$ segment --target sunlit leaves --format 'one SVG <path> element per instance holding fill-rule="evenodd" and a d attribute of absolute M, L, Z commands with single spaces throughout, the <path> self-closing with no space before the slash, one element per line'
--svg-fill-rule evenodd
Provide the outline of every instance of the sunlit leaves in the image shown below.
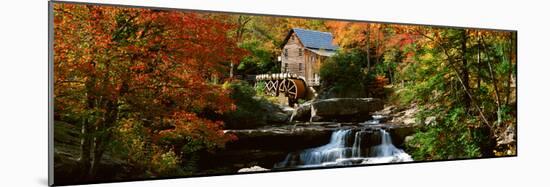
<path fill-rule="evenodd" d="M 88 125 L 93 125 L 97 132 L 119 127 L 123 133 L 140 125 L 147 131 L 140 131 L 144 137 L 171 138 L 175 141 L 159 151 L 170 151 L 157 154 L 162 157 L 174 153 L 177 157 L 184 153 L 176 151 L 187 142 L 178 141 L 178 136 L 202 144 L 204 149 L 212 150 L 223 147 L 225 143 L 236 137 L 222 133 L 223 123 L 217 119 L 202 113 L 211 110 L 217 115 L 236 109 L 229 95 L 229 90 L 223 89 L 220 85 L 212 83 L 214 79 L 222 80 L 226 79 L 230 62 L 238 62 L 245 53 L 227 33 L 234 25 L 212 18 L 207 15 L 189 12 L 167 11 L 87 5 L 54 4 L 54 66 L 56 116 L 61 120 L 69 120 Z M 136 151 L 147 138 L 131 138 L 137 141 L 126 143 Z M 92 114 L 88 111 L 97 111 Z"/>

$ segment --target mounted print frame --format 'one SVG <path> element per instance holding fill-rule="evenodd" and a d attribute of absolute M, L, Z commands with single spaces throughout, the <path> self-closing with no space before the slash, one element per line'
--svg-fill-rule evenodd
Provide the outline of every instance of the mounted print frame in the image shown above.
<path fill-rule="evenodd" d="M 49 9 L 49 185 L 68 185 L 255 173 L 398 164 L 517 156 L 517 31 L 481 28 L 472 28 L 272 15 L 143 7 L 51 1 Z"/>

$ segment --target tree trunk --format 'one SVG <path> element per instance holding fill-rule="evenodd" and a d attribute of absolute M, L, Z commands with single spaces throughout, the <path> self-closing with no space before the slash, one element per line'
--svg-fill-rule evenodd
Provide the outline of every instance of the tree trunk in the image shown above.
<path fill-rule="evenodd" d="M 233 73 L 234 75 L 233 71 L 234 67 L 233 63 L 230 63 L 230 78 L 233 78 Z"/>
<path fill-rule="evenodd" d="M 481 47 L 480 34 L 478 30 L 477 35 L 477 86 L 478 92 L 481 92 L 481 62 Z"/>
<path fill-rule="evenodd" d="M 79 162 L 81 171 L 80 176 L 81 179 L 86 179 L 89 171 L 91 167 L 91 147 L 92 143 L 91 139 L 92 129 L 88 119 L 84 119 L 82 123 L 81 130 L 80 154 Z"/>
<path fill-rule="evenodd" d="M 380 60 L 381 54 L 379 52 L 381 44 L 380 33 L 381 28 L 379 27 L 376 33 L 376 46 L 375 50 L 376 60 L 376 64 L 380 64 Z"/>
<path fill-rule="evenodd" d="M 240 15 L 237 20 L 236 39 L 237 43 L 241 44 L 243 36 L 246 30 L 246 26 L 252 19 L 251 17 L 247 16 Z M 234 76 L 234 64 L 236 64 L 234 61 L 230 62 L 230 73 L 229 77 L 232 79 Z"/>
<path fill-rule="evenodd" d="M 489 69 L 489 73 L 494 89 L 496 101 L 497 109 L 497 126 L 500 125 L 501 119 L 501 100 L 499 92 L 497 79 L 495 77 L 494 72 L 492 68 L 491 63 L 489 59 L 487 59 L 487 64 Z M 484 46 L 484 50 L 487 50 L 485 45 L 482 46 Z M 483 38 L 482 36 L 482 39 L 484 42 Z"/>
<path fill-rule="evenodd" d="M 473 103 L 474 107 L 478 112 L 484 124 L 489 128 L 492 137 L 494 133 L 491 125 L 485 116 L 480 106 L 477 102 L 477 101 L 469 91 L 469 88 L 468 83 L 461 79 L 465 76 L 464 75 L 465 71 L 460 72 L 460 68 L 456 67 L 455 66 L 455 58 L 452 58 L 447 49 L 440 43 L 439 42 L 439 46 L 443 51 L 449 63 L 449 65 L 454 72 L 460 84 L 464 90 L 464 92 L 471 102 Z M 465 60 L 464 58 L 466 43 L 466 41 L 467 40 L 463 40 L 462 45 L 462 50 L 463 58 L 462 57 L 463 65 Z M 426 35 L 421 35 L 433 41 L 434 42 L 438 43 L 435 39 Z M 464 30 L 463 39 L 465 39 L 466 34 Z"/>
<path fill-rule="evenodd" d="M 91 167 L 91 163 L 92 139 L 94 133 L 93 130 L 93 123 L 90 119 L 90 115 L 94 114 L 85 114 L 82 120 L 81 130 L 80 145 L 80 156 L 79 161 L 81 174 L 80 179 L 87 179 L 88 172 Z M 92 76 L 85 82 L 86 96 L 86 111 L 92 111 L 96 106 L 96 96 L 93 90 L 96 83 L 96 80 L 94 76 Z M 90 64 L 95 67 L 95 62 L 91 61 Z"/>
<path fill-rule="evenodd" d="M 465 87 L 465 91 L 468 92 L 469 92 L 470 88 L 469 81 L 469 75 L 467 57 L 467 48 L 468 34 L 466 30 L 464 30 L 462 34 L 461 48 L 462 60 L 462 80 Z M 467 94 L 464 94 L 463 97 L 463 101 L 467 109 L 468 108 L 470 107 L 470 99 Z"/>
<path fill-rule="evenodd" d="M 366 47 L 367 63 L 367 73 L 370 72 L 370 68 L 371 64 L 370 59 L 370 26 L 371 25 L 367 24 L 367 28 L 365 33 L 366 37 Z"/>
<path fill-rule="evenodd" d="M 106 145 L 110 142 L 112 133 L 109 127 L 113 127 L 117 120 L 119 111 L 118 110 L 117 101 L 107 101 L 105 105 L 107 109 L 106 115 L 104 117 L 105 120 L 101 121 L 96 130 L 97 134 L 94 139 L 94 143 L 93 156 L 90 169 L 89 170 L 88 177 L 91 179 L 95 178 L 98 170 L 101 163 L 101 160 L 107 146 Z"/>

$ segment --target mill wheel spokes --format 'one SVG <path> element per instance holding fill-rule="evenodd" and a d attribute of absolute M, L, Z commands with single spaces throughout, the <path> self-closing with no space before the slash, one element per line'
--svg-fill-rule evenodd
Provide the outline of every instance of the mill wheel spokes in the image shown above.
<path fill-rule="evenodd" d="M 279 93 L 285 93 L 286 95 L 286 85 L 288 81 L 285 79 L 283 79 L 279 84 L 278 89 Z"/>
<path fill-rule="evenodd" d="M 288 79 L 286 82 L 285 86 L 285 90 L 286 96 L 294 100 L 297 100 L 305 97 L 305 91 L 306 93 L 305 85 L 303 81 L 299 79 Z"/>
<path fill-rule="evenodd" d="M 294 81 L 289 81 L 289 84 L 287 86 L 286 91 L 289 97 L 294 98 L 292 99 L 296 99 L 297 95 L 297 87 Z"/>
<path fill-rule="evenodd" d="M 265 81 L 264 91 L 266 95 L 273 96 L 279 96 L 280 92 L 284 94 L 284 96 L 288 98 L 289 105 L 292 106 L 297 103 L 299 99 L 304 99 L 306 96 L 307 89 L 304 79 L 290 78 L 274 77 L 276 78 L 270 78 Z"/>

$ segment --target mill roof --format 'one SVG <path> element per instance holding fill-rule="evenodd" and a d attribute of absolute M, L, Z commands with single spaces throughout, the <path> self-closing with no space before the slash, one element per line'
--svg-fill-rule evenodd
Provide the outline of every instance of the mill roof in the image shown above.
<path fill-rule="evenodd" d="M 286 38 L 285 39 L 284 43 L 286 43 L 292 34 L 292 33 L 296 33 L 297 36 L 304 46 L 304 47 L 312 49 L 318 49 L 334 51 L 338 49 L 338 46 L 337 46 L 332 43 L 333 37 L 331 33 L 329 32 L 324 32 L 313 30 L 309 30 L 298 28 L 294 28 L 289 31 L 289 32 Z"/>

